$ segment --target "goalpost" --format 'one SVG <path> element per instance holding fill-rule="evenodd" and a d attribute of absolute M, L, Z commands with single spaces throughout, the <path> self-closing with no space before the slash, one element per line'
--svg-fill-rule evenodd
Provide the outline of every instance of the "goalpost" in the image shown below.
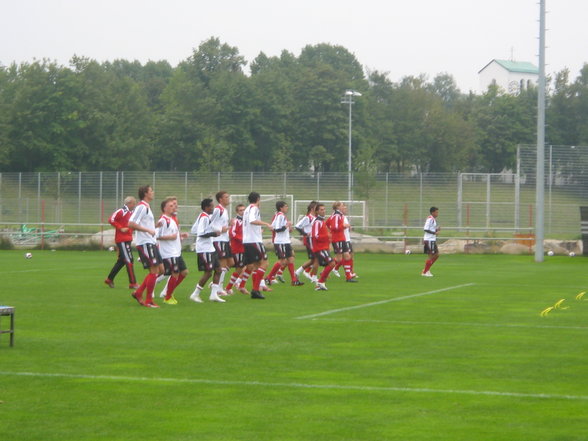
<path fill-rule="evenodd" d="M 348 213 L 347 215 L 352 225 L 359 226 L 363 228 L 367 227 L 366 200 L 354 200 L 356 201 L 341 200 L 348 208 Z M 311 200 L 296 200 L 294 203 L 294 210 L 292 215 L 293 223 L 297 222 L 301 218 L 307 213 L 307 207 Z M 328 214 L 330 214 L 334 200 L 321 200 L 320 202 L 325 205 Z"/>
<path fill-rule="evenodd" d="M 275 203 L 279 201 L 285 201 L 290 207 L 294 207 L 294 198 L 292 194 L 281 195 L 277 194 L 261 194 L 261 209 L 262 215 L 266 218 L 270 218 L 275 211 Z M 192 224 L 201 211 L 201 207 L 193 205 L 178 205 L 178 217 L 182 225 Z M 231 194 L 231 201 L 227 209 L 229 213 L 229 218 L 235 217 L 235 208 L 238 204 L 249 205 L 248 198 L 247 200 L 249 194 Z"/>

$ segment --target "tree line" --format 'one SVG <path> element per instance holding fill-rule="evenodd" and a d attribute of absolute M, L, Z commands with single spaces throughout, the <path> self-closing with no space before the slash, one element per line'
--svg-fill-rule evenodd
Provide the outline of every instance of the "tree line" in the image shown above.
<path fill-rule="evenodd" d="M 424 75 L 406 77 L 397 83 L 390 81 L 385 72 L 365 71 L 355 56 L 342 46 L 323 44 L 305 46 L 298 57 L 287 51 L 271 58 L 261 53 L 249 65 L 236 48 L 213 37 L 201 43 L 189 57 L 173 68 L 167 61 L 147 62 L 120 60 L 102 63 L 74 55 L 68 67 L 46 60 L 0 67 L 0 171 L 130 170 L 185 171 L 347 171 L 349 105 L 341 103 L 345 90 L 357 90 L 363 95 L 354 99 L 352 140 L 354 172 L 450 172 L 458 170 L 497 172 L 513 166 L 517 144 L 533 144 L 536 140 L 537 90 L 532 87 L 514 96 L 492 85 L 481 95 L 460 92 L 451 74 L 440 74 L 431 80 Z M 584 65 L 578 77 L 572 80 L 568 69 L 555 74 L 548 83 L 546 140 L 549 144 L 577 145 L 588 144 L 588 64 Z"/>

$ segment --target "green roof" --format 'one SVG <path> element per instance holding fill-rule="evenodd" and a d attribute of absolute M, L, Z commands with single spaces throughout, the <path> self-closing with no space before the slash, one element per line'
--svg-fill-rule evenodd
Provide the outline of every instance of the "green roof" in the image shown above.
<path fill-rule="evenodd" d="M 539 72 L 538 68 L 530 62 L 520 62 L 505 60 L 501 60 L 495 59 L 496 62 L 507 70 L 511 72 L 526 73 L 538 74 Z"/>

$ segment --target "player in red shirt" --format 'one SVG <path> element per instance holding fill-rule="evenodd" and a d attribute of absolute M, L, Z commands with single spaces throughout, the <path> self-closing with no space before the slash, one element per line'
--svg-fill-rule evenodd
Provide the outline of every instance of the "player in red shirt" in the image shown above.
<path fill-rule="evenodd" d="M 232 288 L 240 278 L 238 289 L 241 293 L 248 295 L 251 293 L 244 287 L 250 274 L 245 271 L 245 267 L 243 259 L 244 255 L 244 247 L 242 242 L 243 238 L 243 217 L 242 217 L 246 207 L 242 204 L 238 204 L 236 207 L 236 217 L 232 220 L 231 225 L 229 230 L 230 246 L 233 256 L 234 266 L 235 270 L 231 276 L 229 283 L 225 286 L 225 291 L 228 295 L 233 293 Z"/>
<path fill-rule="evenodd" d="M 346 207 L 344 203 L 337 200 L 332 206 L 334 211 L 326 222 L 331 234 L 331 240 L 333 248 L 335 254 L 336 268 L 341 265 L 344 265 L 346 280 L 348 282 L 358 282 L 353 276 L 352 270 L 351 251 L 350 243 L 347 239 L 345 233 L 350 226 L 347 222 L 345 216 Z"/>
<path fill-rule="evenodd" d="M 324 204 L 318 203 L 316 206 L 316 217 L 313 222 L 311 234 L 312 240 L 312 249 L 317 260 L 320 266 L 324 266 L 325 268 L 322 272 L 316 284 L 316 290 L 327 290 L 325 283 L 328 278 L 330 273 L 335 266 L 335 262 L 330 255 L 329 251 L 330 239 L 330 233 L 325 220 L 325 216 L 326 210 Z"/>
<path fill-rule="evenodd" d="M 119 271 L 126 265 L 129 281 L 129 288 L 134 289 L 139 287 L 136 280 L 133 264 L 133 257 L 131 245 L 133 238 L 133 231 L 128 225 L 129 219 L 136 206 L 136 198 L 129 196 L 125 198 L 123 207 L 115 211 L 109 219 L 109 223 L 115 228 L 115 241 L 117 248 L 117 260 L 104 282 L 111 288 L 114 288 L 114 280 Z"/>

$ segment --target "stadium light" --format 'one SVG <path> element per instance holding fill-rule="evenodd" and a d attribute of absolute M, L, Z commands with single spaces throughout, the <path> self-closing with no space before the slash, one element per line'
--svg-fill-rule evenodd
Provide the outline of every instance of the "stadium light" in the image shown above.
<path fill-rule="evenodd" d="M 344 92 L 344 96 L 341 102 L 343 104 L 349 104 L 348 134 L 348 201 L 351 202 L 352 200 L 352 179 L 351 175 L 352 169 L 352 105 L 354 104 L 353 97 L 359 97 L 363 95 L 361 93 L 353 90 L 348 90 Z"/>

